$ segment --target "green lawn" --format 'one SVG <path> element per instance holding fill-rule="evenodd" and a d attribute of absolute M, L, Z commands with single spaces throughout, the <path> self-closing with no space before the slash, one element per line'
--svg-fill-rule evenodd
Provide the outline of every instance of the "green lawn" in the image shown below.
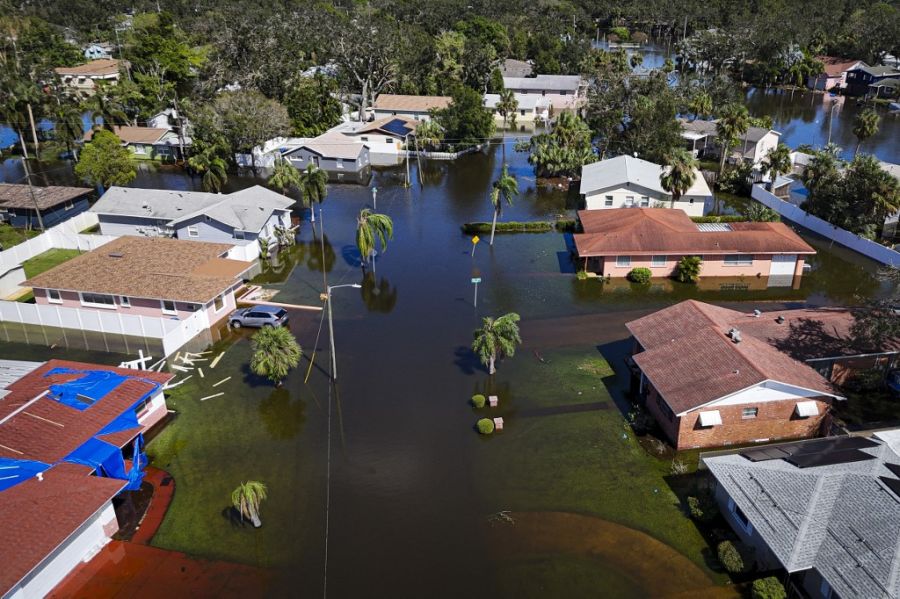
<path fill-rule="evenodd" d="M 75 257 L 82 253 L 78 250 L 60 249 L 51 249 L 45 252 L 25 261 L 23 265 L 26 277 L 31 278 Z"/>
<path fill-rule="evenodd" d="M 38 235 L 40 232 L 36 230 L 16 228 L 3 223 L 0 227 L 0 245 L 3 249 L 7 249 L 25 241 Z"/>

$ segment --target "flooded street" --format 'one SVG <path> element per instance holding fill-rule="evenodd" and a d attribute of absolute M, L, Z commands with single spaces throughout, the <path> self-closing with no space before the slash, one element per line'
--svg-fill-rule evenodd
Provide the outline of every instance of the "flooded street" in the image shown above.
<path fill-rule="evenodd" d="M 888 292 L 874 277 L 877 264 L 802 232 L 818 251 L 799 289 L 759 287 L 755 281 L 704 282 L 697 287 L 660 279 L 648 287 L 575 279 L 564 234 L 498 234 L 493 249 L 483 240 L 474 251 L 460 224 L 490 220 L 489 188 L 501 169 L 504 153 L 521 192 L 502 220 L 533 220 L 573 214 L 576 194 L 537 186 L 525 156 L 507 144 L 451 162 L 424 162 L 421 186 L 415 161 L 410 165 L 413 187 L 404 188 L 405 168 L 376 169 L 368 186 L 333 183 L 315 226 L 303 221 L 298 246 L 276 259 L 255 282 L 278 291 L 274 301 L 320 305 L 324 270 L 329 285 L 362 284 L 334 291 L 334 323 L 339 375 L 337 386 L 328 385 L 328 330 L 319 312 L 293 311 L 290 325 L 307 357 L 280 390 L 249 373 L 249 333 L 229 333 L 212 350 L 226 353 L 217 368 L 175 390 L 168 404 L 178 414 L 147 447 L 154 465 L 171 473 L 179 486 L 154 546 L 273 569 L 272 596 L 321 594 L 325 583 L 330 597 L 417 596 L 462 597 L 589 596 L 602 587 L 619 596 L 652 596 L 661 588 L 689 592 L 715 586 L 720 596 L 729 596 L 721 574 L 709 570 L 703 553 L 709 550 L 667 483 L 672 461 L 646 454 L 630 431 L 623 414 L 626 379 L 621 371 L 626 320 L 690 297 L 748 310 L 769 305 L 837 305 Z M 468 348 L 482 316 L 520 313 L 524 346 L 490 378 Z M 377 209 L 394 220 L 394 239 L 366 274 L 360 267 L 355 241 L 355 215 L 372 202 L 371 186 L 377 186 Z M 234 525 L 221 515 L 235 484 L 248 479 L 264 480 L 270 489 L 259 530 Z M 142 170 L 134 186 L 199 190 L 199 182 L 172 168 Z M 506 420 L 505 430 L 484 438 L 472 430 L 477 418 L 500 415 Z M 45 346 L 3 343 L 1 357 L 47 356 Z M 678 579 L 636 568 L 659 559 L 682 565 Z M 55 348 L 51 354 L 114 363 L 120 356 Z M 500 408 L 475 410 L 467 403 L 474 392 L 499 395 Z M 71 175 L 59 165 L 41 165 L 51 183 L 71 183 Z M 262 181 L 244 176 L 230 178 L 228 191 Z M 226 395 L 201 403 L 214 383 L 232 377 L 214 389 Z M 482 279 L 475 308 L 473 276 Z M 14 176 L 16 166 L 6 163 L 2 175 Z M 605 372 L 601 357 L 605 357 L 617 373 Z"/>

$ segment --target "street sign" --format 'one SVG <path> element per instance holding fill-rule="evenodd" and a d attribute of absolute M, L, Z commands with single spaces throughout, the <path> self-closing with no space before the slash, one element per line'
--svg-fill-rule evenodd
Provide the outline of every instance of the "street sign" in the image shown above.
<path fill-rule="evenodd" d="M 482 282 L 482 279 L 479 277 L 474 277 L 470 280 L 473 284 L 477 284 Z"/>
<path fill-rule="evenodd" d="M 471 241 L 473 245 L 478 243 L 480 240 L 480 238 L 476 235 L 472 237 Z"/>

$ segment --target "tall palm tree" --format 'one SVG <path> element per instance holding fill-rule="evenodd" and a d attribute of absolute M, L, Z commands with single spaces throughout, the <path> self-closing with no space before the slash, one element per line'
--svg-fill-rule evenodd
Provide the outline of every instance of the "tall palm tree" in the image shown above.
<path fill-rule="evenodd" d="M 702 92 L 697 93 L 690 102 L 688 108 L 694 120 L 707 117 L 712 113 L 712 98 L 708 93 L 700 91 Z"/>
<path fill-rule="evenodd" d="M 790 171 L 792 167 L 791 154 L 790 148 L 785 143 L 779 143 L 775 149 L 771 150 L 764 160 L 761 166 L 764 172 L 769 172 L 771 180 L 769 187 L 770 191 L 774 192 L 775 182 L 779 175 Z"/>
<path fill-rule="evenodd" d="M 267 377 L 275 383 L 276 387 L 280 387 L 284 378 L 288 375 L 289 371 L 297 366 L 303 351 L 288 327 L 274 327 L 268 326 L 262 328 L 251 337 L 251 345 L 253 352 L 250 363 L 251 370 L 257 375 Z"/>
<path fill-rule="evenodd" d="M 389 216 L 376 213 L 366 208 L 361 211 L 357 219 L 356 243 L 364 266 L 364 262 L 369 259 L 374 259 L 374 254 L 376 250 L 376 241 L 380 242 L 381 252 L 386 251 L 388 240 L 393 239 L 393 222 Z"/>
<path fill-rule="evenodd" d="M 227 163 L 218 153 L 218 147 L 211 145 L 198 152 L 196 152 L 188 158 L 188 166 L 197 172 L 202 174 L 201 184 L 204 191 L 215 193 L 219 193 L 227 181 Z"/>
<path fill-rule="evenodd" d="M 274 164 L 273 173 L 267 181 L 268 185 L 281 191 L 285 195 L 291 188 L 302 189 L 303 181 L 299 170 L 279 156 Z"/>
<path fill-rule="evenodd" d="M 866 109 L 859 113 L 854 120 L 853 132 L 858 140 L 854 154 L 854 158 L 858 154 L 861 144 L 867 139 L 873 136 L 878 132 L 880 123 L 880 116 L 872 109 Z"/>
<path fill-rule="evenodd" d="M 509 174 L 508 169 L 508 165 L 504 164 L 499 180 L 494 181 L 490 197 L 494 210 L 491 233 L 490 244 L 492 247 L 494 239 L 497 221 L 502 209 L 503 202 L 505 201 L 507 205 L 512 205 L 512 198 L 519 193 L 517 181 L 515 177 Z"/>
<path fill-rule="evenodd" d="M 251 520 L 254 527 L 258 528 L 262 525 L 259 516 L 260 506 L 261 502 L 267 498 L 267 488 L 265 484 L 259 481 L 251 481 L 240 484 L 233 492 L 231 498 L 233 507 L 240 513 L 242 519 L 246 517 Z"/>
<path fill-rule="evenodd" d="M 477 354 L 482 364 L 488 366 L 489 374 L 493 375 L 496 371 L 496 360 L 505 356 L 514 357 L 517 345 L 521 344 L 521 340 L 518 323 L 521 317 L 516 313 L 509 313 L 495 319 L 491 317 L 484 317 L 481 328 L 474 331 L 474 340 L 472 346 L 473 351 Z"/>
<path fill-rule="evenodd" d="M 503 89 L 499 95 L 499 100 L 496 106 L 497 111 L 503 119 L 503 124 L 505 130 L 508 123 L 514 127 L 516 123 L 516 113 L 519 104 L 513 91 L 509 89 Z"/>
<path fill-rule="evenodd" d="M 303 172 L 299 175 L 299 187 L 302 193 L 304 203 L 310 207 L 311 211 L 311 222 L 315 222 L 315 204 L 321 204 L 327 198 L 327 188 L 328 176 L 326 172 L 318 167 L 310 163 Z"/>
<path fill-rule="evenodd" d="M 737 144 L 742 136 L 747 132 L 750 126 L 750 118 L 746 106 L 732 103 L 725 106 L 716 125 L 717 133 L 717 140 L 720 146 L 721 152 L 719 174 L 720 179 L 724 172 L 725 161 L 731 148 Z"/>
<path fill-rule="evenodd" d="M 671 208 L 675 208 L 675 203 L 686 193 L 695 182 L 696 176 L 697 160 L 685 149 L 676 149 L 664 156 L 665 168 L 660 177 L 661 187 L 671 194 Z"/>
<path fill-rule="evenodd" d="M 84 134 L 84 126 L 81 112 L 76 105 L 69 102 L 63 102 L 58 104 L 54 104 L 50 106 L 49 115 L 54 124 L 54 134 L 56 139 L 64 143 L 68 151 L 76 162 L 78 161 L 77 148 L 77 144 L 82 141 Z"/>
<path fill-rule="evenodd" d="M 84 103 L 84 108 L 89 112 L 92 125 L 96 127 L 99 120 L 102 120 L 102 127 L 113 132 L 115 126 L 127 125 L 129 121 L 125 110 L 125 106 L 110 96 L 105 88 L 101 83 L 92 95 L 87 98 Z"/>

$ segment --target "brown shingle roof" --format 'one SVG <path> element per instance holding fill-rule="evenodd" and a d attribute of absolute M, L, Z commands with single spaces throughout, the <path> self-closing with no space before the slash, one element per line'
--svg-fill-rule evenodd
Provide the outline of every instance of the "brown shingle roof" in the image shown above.
<path fill-rule="evenodd" d="M 0 493 L 0 545 L 3 549 L 3 566 L 0 570 L 0 594 L 4 594 L 27 575 L 124 487 L 127 481 L 90 475 L 90 467 L 64 463 L 44 471 L 42 479 L 32 478 Z"/>
<path fill-rule="evenodd" d="M 35 460 L 53 464 L 63 459 L 146 395 L 173 378 L 172 374 L 144 371 L 60 360 L 51 360 L 6 388 L 10 391 L 0 402 L 0 419 L 5 418 L 54 385 L 80 378 L 82 374 L 44 374 L 58 367 L 79 371 L 110 371 L 128 378 L 88 409 L 80 411 L 45 396 L 32 403 L 25 411 L 17 413 L 0 425 L 0 457 Z M 141 430 L 134 430 L 127 442 Z"/>
<path fill-rule="evenodd" d="M 165 128 L 138 127 L 130 126 L 113 126 L 114 132 L 124 143 L 135 143 L 152 144 L 157 142 L 170 130 Z M 95 133 L 93 129 L 85 133 L 84 138 L 85 141 L 90 141 Z"/>
<path fill-rule="evenodd" d="M 452 102 L 452 98 L 447 96 L 424 96 L 406 95 L 380 94 L 372 108 L 380 110 L 425 112 L 433 109 L 444 109 Z"/>
<path fill-rule="evenodd" d="M 91 193 L 92 189 L 88 188 L 60 186 L 38 187 L 33 185 L 34 197 L 40 210 L 45 210 Z M 35 202 L 32 198 L 27 185 L 21 184 L 10 184 L 2 183 L 0 187 L 0 208 L 15 209 L 34 209 Z"/>
<path fill-rule="evenodd" d="M 664 208 L 622 208 L 602 210 L 583 210 L 578 213 L 585 233 L 573 235 L 579 256 L 654 255 L 669 254 L 686 255 L 747 254 L 816 254 L 815 250 L 783 223 L 730 223 L 730 231 L 701 232 L 683 211 Z"/>
<path fill-rule="evenodd" d="M 829 56 L 817 56 L 816 60 L 820 61 L 823 65 L 823 72 L 829 77 L 838 77 L 845 71 L 863 61 Z"/>
<path fill-rule="evenodd" d="M 119 72 L 120 60 L 111 58 L 109 59 L 99 59 L 80 65 L 73 67 L 58 67 L 54 69 L 57 74 L 63 76 L 105 76 L 115 74 Z"/>
<path fill-rule="evenodd" d="M 232 287 L 237 281 L 236 271 L 244 272 L 251 267 L 251 263 L 219 258 L 233 246 L 226 244 L 163 238 L 150 238 L 134 236 L 123 236 L 92 251 L 78 256 L 28 280 L 24 284 L 33 287 L 88 292 L 135 297 L 205 303 Z"/>
<path fill-rule="evenodd" d="M 755 336 L 741 325 L 750 317 L 742 313 L 689 300 L 625 324 L 644 350 L 633 359 L 674 412 L 680 413 L 697 408 L 710 402 L 768 380 L 776 381 L 829 395 L 837 393 L 831 384 L 808 365 L 793 358 Z M 741 331 L 741 343 L 734 343 L 726 334 L 733 326 Z"/>

